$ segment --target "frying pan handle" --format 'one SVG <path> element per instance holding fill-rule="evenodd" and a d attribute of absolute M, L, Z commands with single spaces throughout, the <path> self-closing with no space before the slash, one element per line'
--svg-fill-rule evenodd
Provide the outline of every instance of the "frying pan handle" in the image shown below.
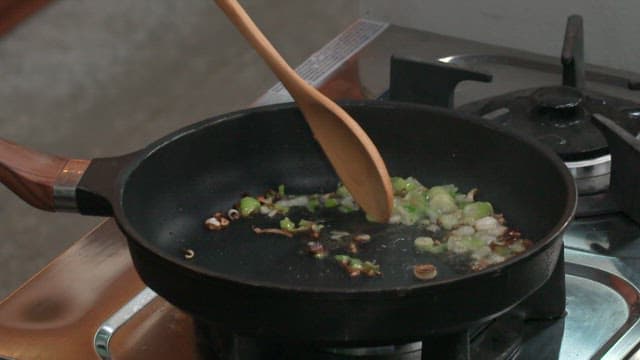
<path fill-rule="evenodd" d="M 64 210 L 75 211 L 75 188 L 91 161 L 82 159 L 70 159 L 42 153 L 0 138 L 0 181 L 18 196 L 31 205 L 37 208 L 49 211 Z"/>

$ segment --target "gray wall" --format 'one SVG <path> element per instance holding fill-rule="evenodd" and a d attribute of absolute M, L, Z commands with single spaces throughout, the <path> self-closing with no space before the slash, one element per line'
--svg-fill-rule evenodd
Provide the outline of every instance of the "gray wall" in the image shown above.
<path fill-rule="evenodd" d="M 517 48 L 550 55 L 560 55 L 561 44 L 567 15 L 578 14 L 584 16 L 585 34 L 585 53 L 587 62 L 640 73 L 640 0 L 542 0 L 534 1 L 484 0 L 360 0 L 361 16 L 393 23 L 402 26 L 420 29 L 442 34 L 494 44 Z"/>

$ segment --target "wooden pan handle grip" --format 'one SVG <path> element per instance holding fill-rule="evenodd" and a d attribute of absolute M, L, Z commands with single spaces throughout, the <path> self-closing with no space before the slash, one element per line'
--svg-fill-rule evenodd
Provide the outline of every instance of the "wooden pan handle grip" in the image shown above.
<path fill-rule="evenodd" d="M 65 170 L 71 162 L 77 166 L 78 160 L 72 160 L 39 152 L 0 138 L 0 181 L 18 196 L 31 205 L 40 209 L 51 211 L 55 210 L 54 187 L 60 178 L 66 178 Z M 88 160 L 81 160 L 86 166 L 90 164 Z"/>

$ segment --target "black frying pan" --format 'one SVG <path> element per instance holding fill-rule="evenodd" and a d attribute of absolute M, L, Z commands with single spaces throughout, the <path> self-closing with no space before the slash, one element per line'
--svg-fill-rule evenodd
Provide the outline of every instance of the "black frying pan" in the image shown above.
<path fill-rule="evenodd" d="M 32 204 L 45 208 L 76 206 L 82 214 L 113 215 L 127 237 L 135 266 L 145 283 L 169 301 L 199 318 L 220 324 L 239 333 L 292 340 L 386 342 L 420 338 L 432 334 L 455 330 L 502 314 L 542 285 L 550 275 L 562 250 L 561 234 L 575 211 L 576 193 L 573 180 L 562 162 L 555 155 L 528 140 L 503 133 L 457 113 L 419 105 L 376 102 L 344 104 L 378 146 L 392 175 L 414 176 L 427 185 L 454 183 L 463 190 L 479 187 L 481 199 L 490 200 L 499 212 L 506 214 L 510 224 L 536 243 L 527 253 L 476 273 L 457 273 L 438 262 L 440 274 L 433 282 L 415 280 L 410 269 L 416 263 L 439 261 L 414 253 L 411 239 L 375 238 L 358 257 L 378 260 L 384 275 L 379 278 L 351 278 L 335 264 L 302 254 L 301 241 L 272 235 L 255 235 L 248 226 L 233 226 L 219 233 L 204 229 L 203 220 L 215 211 L 229 209 L 244 193 L 259 194 L 284 182 L 289 193 L 308 193 L 334 190 L 338 180 L 313 138 L 295 106 L 288 104 L 247 110 L 210 119 L 173 133 L 138 152 L 126 156 L 82 162 L 46 157 L 3 142 L 0 174 L 4 183 Z M 184 249 L 194 249 L 194 259 L 184 259 Z M 78 171 L 59 171 L 66 166 Z"/>

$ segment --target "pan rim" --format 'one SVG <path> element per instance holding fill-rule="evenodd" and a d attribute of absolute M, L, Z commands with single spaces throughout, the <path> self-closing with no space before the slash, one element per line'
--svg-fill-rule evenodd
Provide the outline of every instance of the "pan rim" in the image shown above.
<path fill-rule="evenodd" d="M 290 110 L 298 107 L 292 102 L 250 108 L 211 117 L 175 131 L 153 142 L 141 150 L 120 174 L 117 193 L 112 203 L 114 216 L 118 224 L 129 239 L 159 260 L 192 276 L 200 276 L 224 283 L 255 289 L 267 289 L 271 291 L 283 291 L 301 294 L 346 296 L 344 295 L 379 294 L 387 293 L 397 298 L 399 289 L 404 294 L 436 288 L 454 283 L 458 284 L 488 276 L 495 276 L 496 272 L 504 271 L 520 261 L 532 257 L 548 248 L 560 236 L 573 218 L 577 205 L 577 190 L 573 178 L 564 163 L 553 151 L 534 141 L 520 134 L 514 134 L 481 121 L 477 117 L 447 109 L 412 103 L 374 100 L 349 100 L 339 102 L 340 106 L 350 107 L 371 106 L 391 110 L 402 108 L 423 109 L 433 113 L 453 114 L 461 120 L 472 123 L 476 126 L 484 127 L 508 137 L 514 138 L 542 154 L 558 172 L 567 188 L 567 198 L 562 215 L 546 235 L 535 242 L 533 248 L 522 254 L 509 259 L 495 266 L 458 276 L 454 279 L 447 279 L 424 282 L 393 288 L 376 289 L 319 287 L 309 288 L 283 284 L 278 282 L 253 280 L 239 277 L 224 273 L 217 273 L 196 265 L 178 261 L 175 257 L 140 234 L 126 216 L 123 202 L 124 194 L 130 175 L 151 155 L 173 141 L 204 128 L 245 116 L 265 112 Z"/>

